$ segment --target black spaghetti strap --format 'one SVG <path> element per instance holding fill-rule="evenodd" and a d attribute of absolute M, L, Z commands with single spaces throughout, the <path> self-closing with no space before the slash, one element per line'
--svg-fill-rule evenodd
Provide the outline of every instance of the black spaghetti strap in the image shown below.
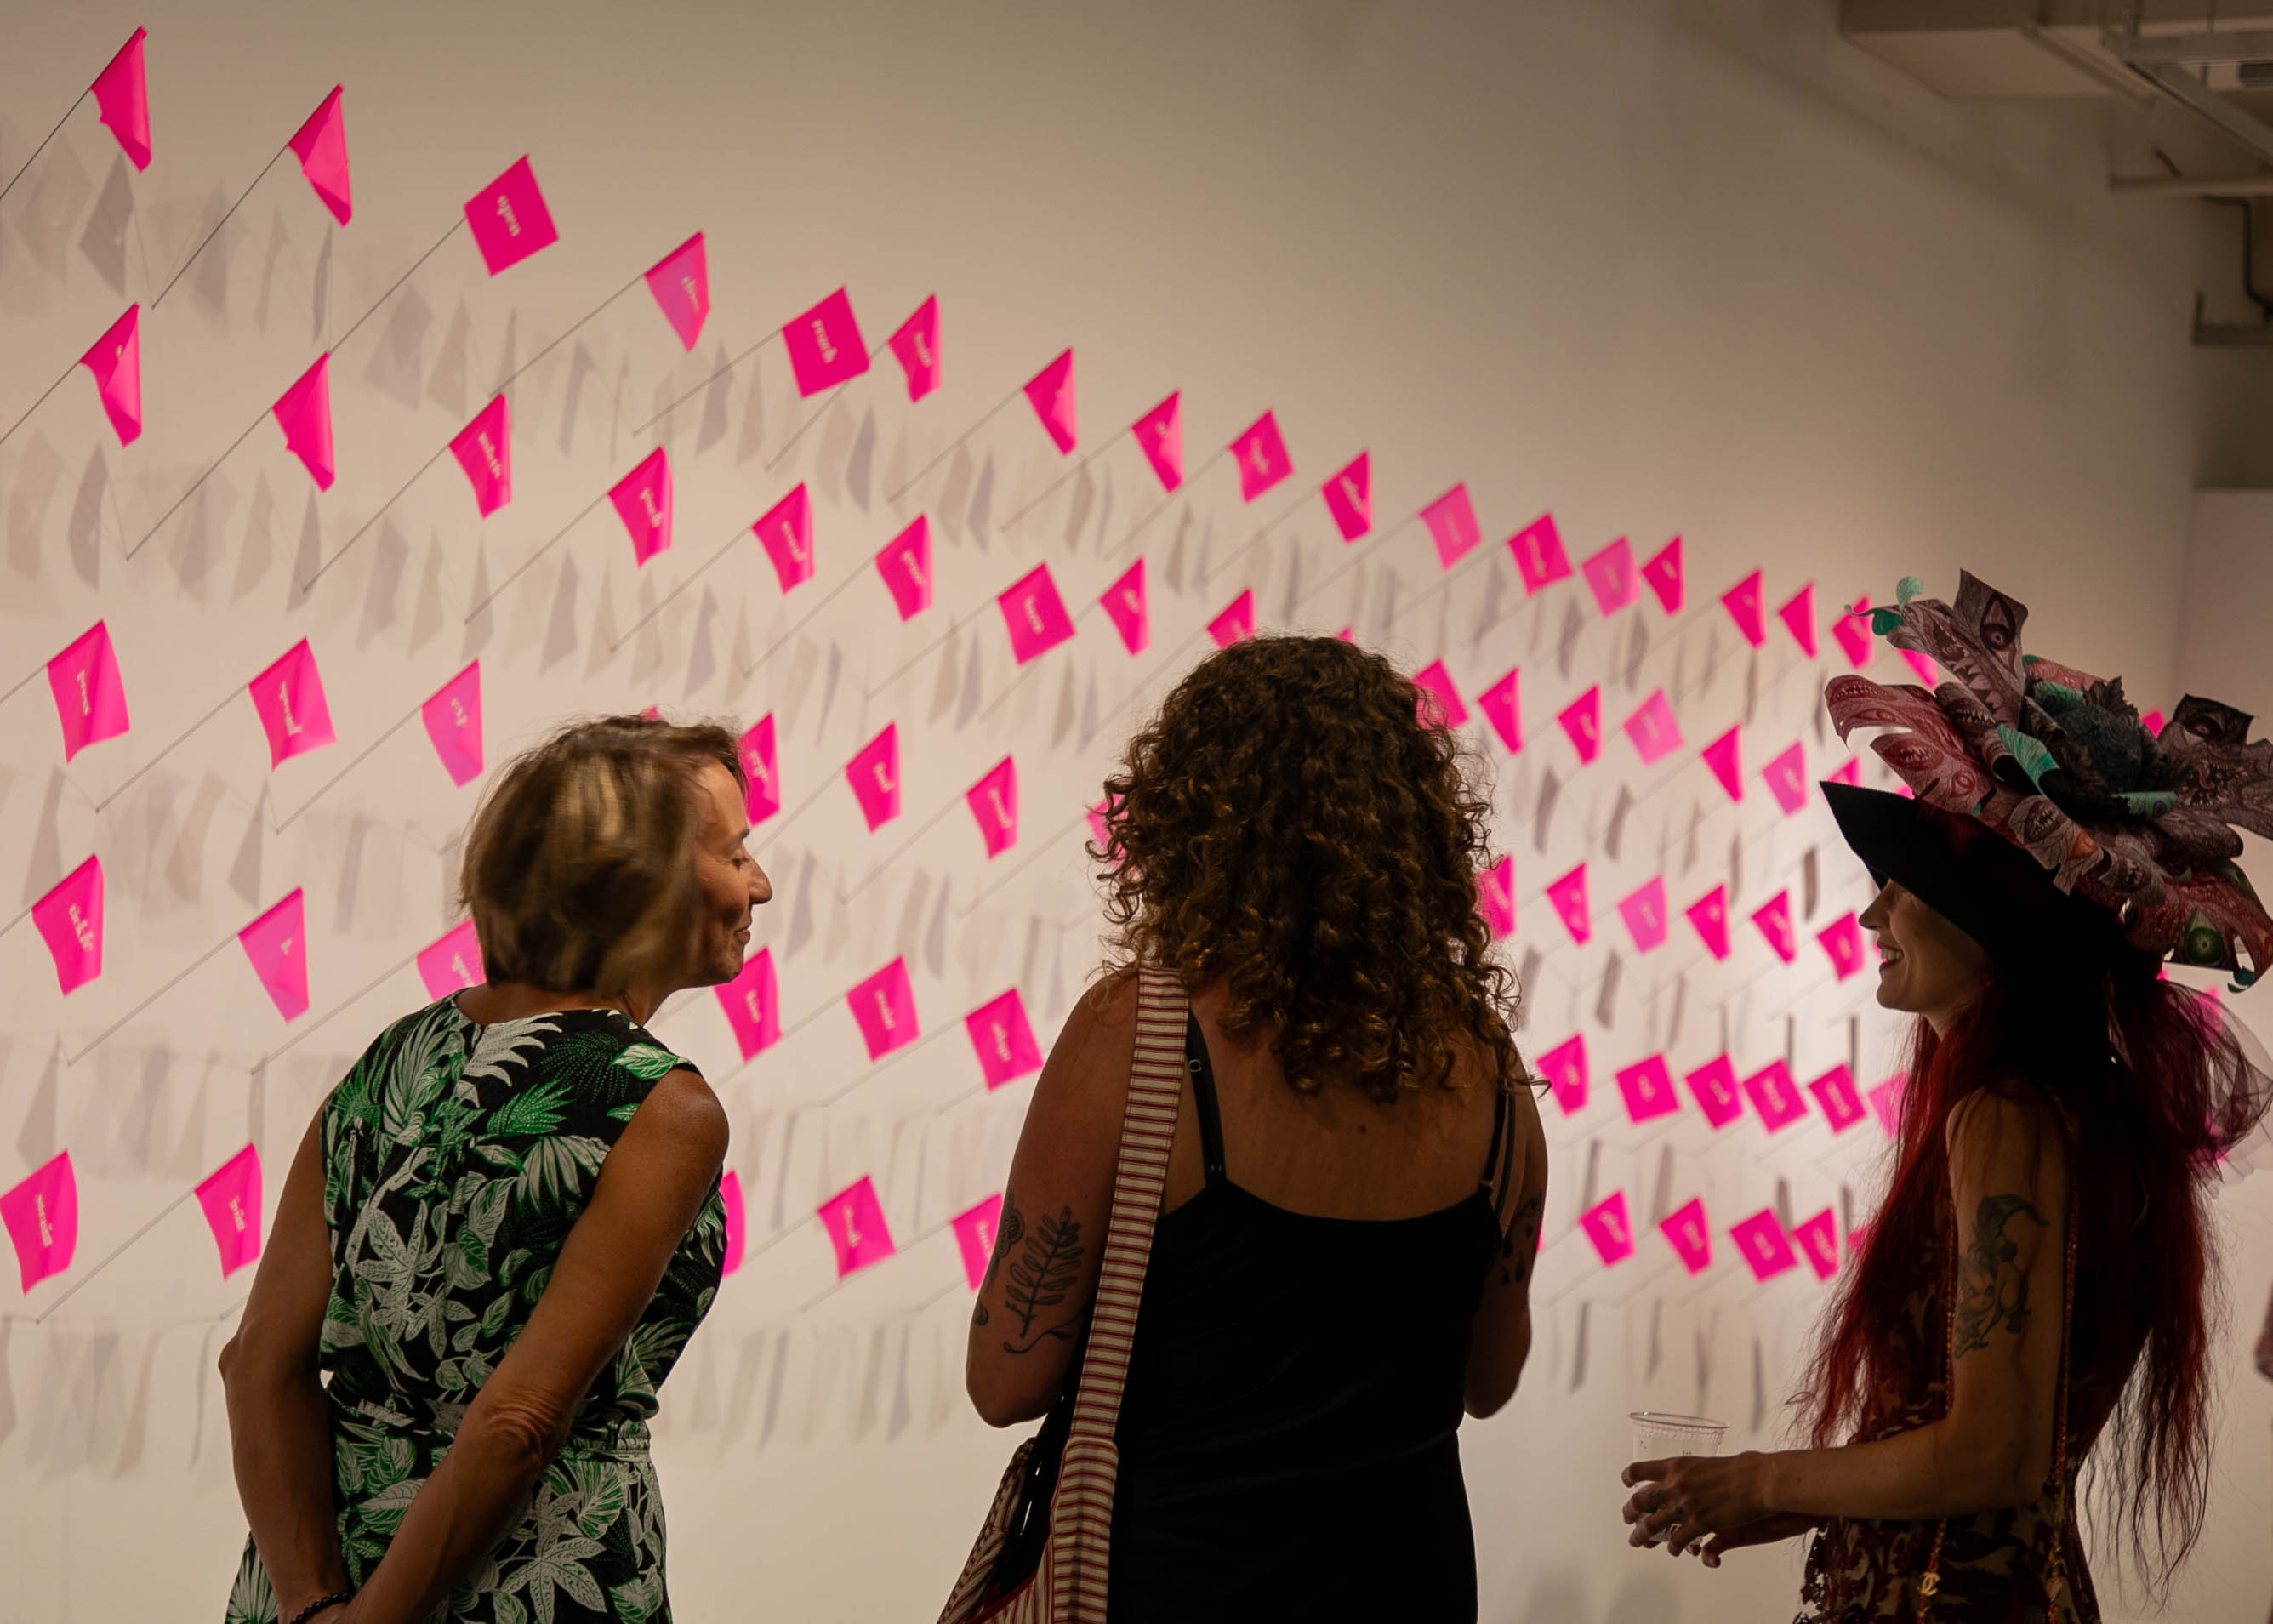
<path fill-rule="evenodd" d="M 1202 1030 L 1196 1013 L 1188 1013 L 1185 1043 L 1185 1063 L 1191 1082 L 1201 1136 L 1206 1183 L 1212 1185 L 1227 1178 L 1224 1147 L 1215 1084 Z"/>
<path fill-rule="evenodd" d="M 1494 1129 L 1479 1187 L 1490 1196 L 1496 1214 L 1505 1199 L 1513 1169 L 1514 1134 L 1512 1128 L 1510 1089 L 1501 1086 L 1496 1092 Z"/>

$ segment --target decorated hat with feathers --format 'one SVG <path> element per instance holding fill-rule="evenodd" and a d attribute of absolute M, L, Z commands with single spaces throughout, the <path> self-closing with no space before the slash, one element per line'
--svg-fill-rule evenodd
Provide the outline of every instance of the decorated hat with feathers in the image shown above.
<path fill-rule="evenodd" d="M 2239 829 L 2273 837 L 2273 741 L 2248 739 L 2253 716 L 2215 701 L 2186 696 L 2158 734 L 2149 732 L 2120 684 L 2021 651 L 2026 606 L 1963 572 L 1954 604 L 1926 597 L 1915 577 L 1900 582 L 1895 607 L 1869 610 L 1873 629 L 1897 648 L 1929 656 L 1947 674 L 1937 688 L 1883 685 L 1853 674 L 1833 678 L 1825 689 L 1829 716 L 1843 741 L 1856 727 L 1882 729 L 1871 745 L 1923 803 L 1977 820 L 2034 858 L 2057 887 L 2112 911 L 2132 946 L 2175 963 L 2229 971 L 2238 989 L 2252 983 L 2273 960 L 2273 922 L 2236 861 L 2243 848 Z"/>

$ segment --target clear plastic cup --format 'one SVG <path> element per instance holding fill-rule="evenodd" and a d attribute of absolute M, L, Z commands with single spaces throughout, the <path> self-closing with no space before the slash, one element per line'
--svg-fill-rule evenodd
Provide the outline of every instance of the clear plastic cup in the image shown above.
<path fill-rule="evenodd" d="M 1694 1416 L 1645 1411 L 1629 1413 L 1633 1461 L 1656 1460 L 1681 1456 L 1716 1456 L 1729 1425 L 1724 1422 Z"/>
<path fill-rule="evenodd" d="M 1632 1460 L 1637 1462 L 1662 1460 L 1675 1457 L 1716 1455 L 1728 1428 L 1727 1423 L 1705 1417 L 1662 1412 L 1630 1412 Z"/>

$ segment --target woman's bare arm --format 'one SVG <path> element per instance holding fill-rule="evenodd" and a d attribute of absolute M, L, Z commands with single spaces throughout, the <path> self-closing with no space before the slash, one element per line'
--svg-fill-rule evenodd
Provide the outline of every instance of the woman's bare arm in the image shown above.
<path fill-rule="evenodd" d="M 1099 1277 L 1135 1038 L 1137 990 L 1135 976 L 1121 976 L 1091 987 L 1071 1011 L 1037 1081 L 1006 1186 L 994 1252 L 975 1305 L 967 1344 L 966 1388 L 981 1417 L 1001 1427 L 1045 1414 L 1059 1393 Z"/>
<path fill-rule="evenodd" d="M 1529 1295 L 1548 1183 L 1548 1156 L 1535 1097 L 1528 1086 L 1518 1086 L 1511 1096 L 1509 1126 L 1522 1150 L 1508 1188 L 1501 1192 L 1502 1249 L 1488 1273 L 1483 1296 L 1472 1322 L 1470 1350 L 1465 1380 L 1467 1413 L 1480 1419 L 1496 1414 L 1513 1395 L 1530 1350 L 1532 1335 Z"/>
<path fill-rule="evenodd" d="M 1986 1094 L 1971 1096 L 1952 1114 L 1947 1135 L 1959 1243 L 1956 1295 L 1952 1314 L 1953 1395 L 1947 1417 L 1884 1440 L 1827 1449 L 1635 1463 L 1624 1481 L 1647 1485 L 1626 1504 L 1637 1544 L 1653 1540 L 1677 1522 L 1677 1551 L 1718 1531 L 1778 1514 L 1909 1521 L 1932 1520 L 2026 1504 L 2041 1493 L 2053 1463 L 2065 1281 L 2067 1171 L 2058 1132 L 2041 1109 Z"/>
<path fill-rule="evenodd" d="M 427 1618 L 504 1535 L 544 1470 L 560 1448 L 591 1381 L 615 1355 L 651 1300 L 664 1270 L 720 1173 L 729 1135 L 724 1113 L 709 1086 L 691 1070 L 680 1069 L 659 1080 L 607 1155 L 589 1201 L 564 1244 L 552 1274 L 526 1326 L 469 1407 L 447 1455 L 417 1492 L 384 1558 L 337 1624 L 405 1624 Z"/>
<path fill-rule="evenodd" d="M 333 1444 L 318 1357 L 320 1330 L 331 1285 L 329 1244 L 323 1200 L 322 1110 L 318 1111 L 293 1158 L 266 1245 L 236 1330 L 220 1355 L 239 1495 L 259 1559 L 269 1575 L 282 1620 L 289 1620 L 315 1598 L 344 1590 L 348 1583 L 337 1531 Z"/>

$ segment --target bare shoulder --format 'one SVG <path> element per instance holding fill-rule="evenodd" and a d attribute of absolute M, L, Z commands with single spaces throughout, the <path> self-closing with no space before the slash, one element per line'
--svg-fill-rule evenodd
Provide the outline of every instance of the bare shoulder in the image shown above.
<path fill-rule="evenodd" d="M 691 1067 L 678 1067 L 657 1080 L 625 1129 L 624 1142 L 649 1147 L 662 1154 L 722 1163 L 731 1134 L 726 1110 L 705 1079 Z"/>

